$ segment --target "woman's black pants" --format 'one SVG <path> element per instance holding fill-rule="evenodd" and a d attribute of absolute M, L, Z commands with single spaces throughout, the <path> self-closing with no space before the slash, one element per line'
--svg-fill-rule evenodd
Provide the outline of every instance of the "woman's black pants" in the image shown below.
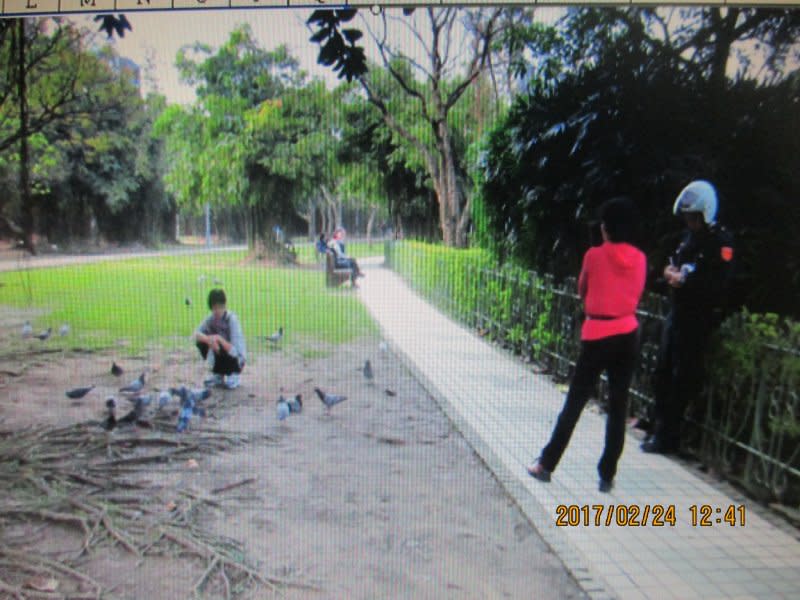
<path fill-rule="evenodd" d="M 603 371 L 607 373 L 609 388 L 609 400 L 604 449 L 598 465 L 598 472 L 602 480 L 612 481 L 616 473 L 617 463 L 623 450 L 627 409 L 628 390 L 637 358 L 639 337 L 637 330 L 628 334 L 612 336 L 598 340 L 583 341 L 573 378 L 564 404 L 549 442 L 543 449 L 539 460 L 543 467 L 550 471 L 554 471 L 569 442 L 576 424 Z"/>

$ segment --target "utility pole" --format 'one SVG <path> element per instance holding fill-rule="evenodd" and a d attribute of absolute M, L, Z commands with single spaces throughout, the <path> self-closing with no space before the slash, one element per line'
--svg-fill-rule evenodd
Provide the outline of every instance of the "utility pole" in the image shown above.
<path fill-rule="evenodd" d="M 211 229 L 210 208 L 210 204 L 206 202 L 205 207 L 205 230 L 206 248 L 211 248 Z"/>

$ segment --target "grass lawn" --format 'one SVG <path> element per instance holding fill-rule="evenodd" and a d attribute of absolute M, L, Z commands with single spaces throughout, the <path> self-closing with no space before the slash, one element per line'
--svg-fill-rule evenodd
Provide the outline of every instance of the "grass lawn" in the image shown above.
<path fill-rule="evenodd" d="M 61 323 L 69 323 L 72 332 L 66 339 L 54 341 L 67 347 L 98 348 L 117 344 L 125 339 L 132 354 L 155 342 L 169 347 L 187 344 L 189 337 L 209 311 L 206 302 L 209 289 L 222 286 L 228 298 L 228 307 L 240 317 L 250 352 L 266 345 L 261 338 L 283 326 L 287 332 L 283 346 L 292 346 L 305 357 L 323 353 L 326 347 L 377 332 L 376 327 L 355 295 L 348 290 L 326 289 L 322 270 L 266 268 L 244 264 L 245 252 L 231 252 L 128 260 L 75 266 L 0 273 L 0 306 L 32 309 L 39 315 L 31 319 L 36 333 L 52 325 L 55 339 Z M 223 282 L 218 286 L 213 285 L 213 277 Z M 192 301 L 189 307 L 185 302 L 186 297 Z"/>

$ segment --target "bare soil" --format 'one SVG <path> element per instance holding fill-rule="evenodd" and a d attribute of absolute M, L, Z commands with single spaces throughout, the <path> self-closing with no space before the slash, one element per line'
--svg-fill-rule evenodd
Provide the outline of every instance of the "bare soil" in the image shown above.
<path fill-rule="evenodd" d="M 249 443 L 222 452 L 192 456 L 198 467 L 189 466 L 186 455 L 171 463 L 142 466 L 136 476 L 179 504 L 186 490 L 216 500 L 199 510 L 199 525 L 209 533 L 241 542 L 244 558 L 266 575 L 302 585 L 280 588 L 285 598 L 584 598 L 578 586 L 429 395 L 392 354 L 380 348 L 378 339 L 367 339 L 334 348 L 321 347 L 309 359 L 293 348 L 254 347 L 239 390 L 213 392 L 222 403 L 205 419 L 193 419 L 187 437 L 207 426 L 247 435 Z M 148 390 L 184 383 L 198 386 L 208 374 L 192 347 L 169 353 L 155 349 L 138 358 L 118 356 L 113 349 L 90 353 L 71 350 L 67 341 L 18 340 L 25 312 L 6 312 L 0 326 L 0 430 L 45 423 L 56 426 L 102 418 L 104 399 L 143 371 L 148 373 Z M 186 555 L 137 557 L 118 546 L 89 551 L 80 568 L 119 598 L 171 599 L 188 597 L 207 565 Z M 83 538 L 68 526 L 31 521 L 14 522 L 0 518 L 0 543 L 61 558 L 74 555 Z M 304 411 L 279 423 L 274 402 L 280 394 L 303 394 Z M 313 392 L 314 386 L 349 397 L 328 414 Z M 252 585 L 232 594 L 252 599 L 276 596 L 274 590 Z M 213 575 L 202 590 L 206 598 L 223 597 L 223 580 Z M 98 385 L 83 400 L 69 400 L 64 390 L 89 383 Z M 368 384 L 358 369 L 369 357 L 376 375 L 374 384 Z M 127 370 L 119 379 L 109 373 L 112 359 Z M 219 488 L 248 481 L 225 491 Z"/>

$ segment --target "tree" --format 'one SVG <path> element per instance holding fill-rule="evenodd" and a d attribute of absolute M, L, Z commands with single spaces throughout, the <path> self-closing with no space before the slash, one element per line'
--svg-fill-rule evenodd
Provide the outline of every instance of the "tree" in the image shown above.
<path fill-rule="evenodd" d="M 272 231 L 273 225 L 292 223 L 305 208 L 304 199 L 314 192 L 322 179 L 326 153 L 332 147 L 331 122 L 326 117 L 334 100 L 320 82 L 305 83 L 305 76 L 297 67 L 297 62 L 283 46 L 269 51 L 258 46 L 249 27 L 245 25 L 234 30 L 225 44 L 216 51 L 202 44 L 183 49 L 177 57 L 183 80 L 196 85 L 198 101 L 194 108 L 170 107 L 158 121 L 156 132 L 165 136 L 170 165 L 164 180 L 182 207 L 197 210 L 207 202 L 217 208 L 234 207 L 244 215 L 248 241 L 253 250 L 274 252 L 278 249 Z"/>
<path fill-rule="evenodd" d="M 64 143 L 74 140 L 73 132 L 92 122 L 100 122 L 111 117 L 119 107 L 119 98 L 104 91 L 117 84 L 118 78 L 100 56 L 89 49 L 89 34 L 79 30 L 67 22 L 56 19 L 26 19 L 15 21 L 5 21 L 0 30 L 0 54 L 10 69 L 0 72 L 0 154 L 7 169 L 11 168 L 9 158 L 13 156 L 19 181 L 19 193 L 4 195 L 0 202 L 0 213 L 10 229 L 20 233 L 29 251 L 35 251 L 33 243 L 35 203 L 48 187 L 42 168 L 31 160 L 31 153 L 44 153 L 51 158 L 65 149 Z M 113 185 L 113 176 L 108 174 L 106 184 Z M 21 216 L 20 226 L 15 223 L 17 216 Z"/>
<path fill-rule="evenodd" d="M 370 103 L 377 108 L 396 139 L 409 146 L 421 159 L 437 198 L 442 237 L 446 245 L 465 246 L 467 242 L 466 234 L 470 216 L 470 196 L 464 193 L 462 177 L 458 173 L 463 156 L 458 154 L 454 144 L 450 113 L 487 64 L 501 9 L 466 11 L 455 8 L 427 8 L 399 20 L 381 13 L 382 33 L 369 32 L 381 55 L 382 66 L 405 95 L 405 104 L 412 104 L 425 128 L 412 128 L 398 118 L 397 109 L 379 89 L 378 82 L 359 66 L 362 61 L 354 43 L 363 35 L 357 29 L 338 30 L 339 23 L 349 21 L 354 14 L 347 11 L 315 11 L 308 20 L 319 27 L 311 40 L 322 44 L 319 60 L 322 64 L 334 64 L 340 75 L 357 80 Z M 425 53 L 425 64 L 421 64 L 391 44 L 387 38 L 387 20 L 394 20 L 419 42 Z M 453 80 L 450 75 L 458 66 L 458 59 L 464 55 L 455 49 L 454 31 L 458 23 L 469 33 L 472 41 L 463 75 Z"/>
<path fill-rule="evenodd" d="M 797 297 L 799 283 L 775 271 L 796 273 L 798 250 L 795 237 L 782 224 L 797 221 L 796 198 L 800 189 L 796 157 L 800 147 L 794 128 L 800 126 L 797 72 L 780 72 L 777 85 L 757 81 L 739 72 L 720 89 L 709 59 L 688 66 L 685 52 L 675 53 L 665 37 L 653 39 L 635 10 L 609 31 L 606 12 L 580 10 L 572 14 L 579 21 L 567 20 L 561 33 L 564 68 L 552 82 L 531 82 L 526 93 L 517 98 L 506 119 L 492 131 L 483 163 L 483 193 L 489 226 L 501 257 L 511 257 L 533 267 L 562 275 L 575 274 L 590 239 L 588 228 L 601 201 L 619 194 L 635 198 L 647 227 L 647 238 L 641 240 L 652 265 L 661 266 L 679 228 L 670 211 L 676 193 L 693 178 L 714 180 L 721 197 L 721 220 L 732 226 L 742 250 L 738 253 L 741 283 L 737 299 L 757 310 L 796 311 L 787 299 Z M 593 34 L 580 34 L 577 40 L 567 38 L 592 21 L 599 27 Z M 583 52 L 571 52 L 583 43 Z"/>

